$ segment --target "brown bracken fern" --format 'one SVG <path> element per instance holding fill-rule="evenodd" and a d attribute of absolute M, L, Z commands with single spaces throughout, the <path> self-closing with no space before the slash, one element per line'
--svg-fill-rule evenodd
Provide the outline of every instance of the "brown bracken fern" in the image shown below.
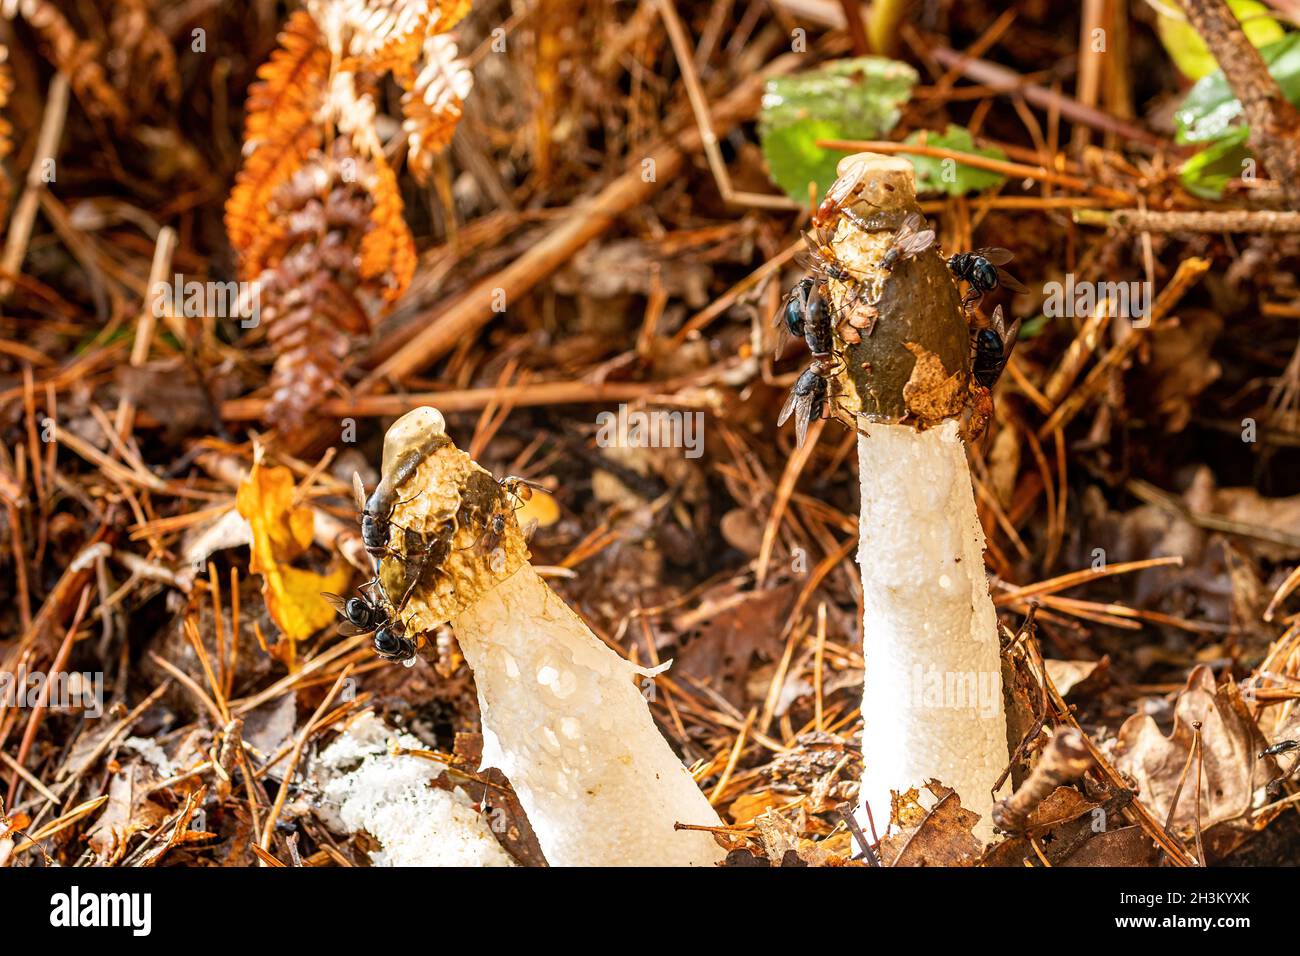
<path fill-rule="evenodd" d="M 0 161 L 8 156 L 12 148 L 12 127 L 4 115 L 13 87 L 12 76 L 8 62 L 8 49 L 0 43 Z M 0 220 L 7 217 L 10 195 L 9 177 L 0 172 Z"/>
<path fill-rule="evenodd" d="M 454 25 L 469 9 L 466 0 L 311 0 L 285 22 L 278 48 L 260 70 L 247 99 L 243 165 L 226 206 L 226 226 L 244 280 L 256 280 L 262 317 L 276 357 L 267 420 L 285 430 L 295 429 L 342 379 L 351 347 L 404 292 L 414 272 L 416 256 L 395 173 L 388 162 L 375 120 L 380 85 L 388 74 L 409 94 L 427 69 L 422 60 L 433 39 Z M 426 152 L 447 145 L 468 85 L 461 79 L 457 95 L 433 99 L 418 131 L 405 124 L 413 168 L 427 169 Z M 437 138 L 422 131 L 447 126 Z"/>
<path fill-rule="evenodd" d="M 472 74 L 457 58 L 457 49 L 454 39 L 445 35 L 434 35 L 425 42 L 424 66 L 402 98 L 403 127 L 408 137 L 408 155 L 411 171 L 419 182 L 427 183 L 434 156 L 449 144 L 462 111 L 462 103 L 472 84 Z"/>

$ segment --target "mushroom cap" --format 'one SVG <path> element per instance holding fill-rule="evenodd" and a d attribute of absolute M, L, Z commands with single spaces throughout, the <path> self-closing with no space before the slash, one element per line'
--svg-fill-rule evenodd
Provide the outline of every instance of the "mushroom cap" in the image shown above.
<path fill-rule="evenodd" d="M 379 578 L 390 603 L 398 607 L 410 588 L 410 598 L 398 610 L 409 637 L 415 639 L 457 616 L 529 560 L 528 549 L 514 511 L 519 505 L 489 472 L 449 441 L 429 443 L 431 437 L 445 438 L 445 421 L 436 409 L 426 406 L 409 412 L 392 425 L 385 438 L 384 465 L 386 475 L 401 455 L 411 448 L 431 448 L 407 478 L 395 488 L 395 504 L 390 520 L 390 547 L 397 553 L 381 558 Z M 490 527 L 494 514 L 502 518 L 499 535 Z"/>
<path fill-rule="evenodd" d="M 431 406 L 421 406 L 408 411 L 396 420 L 386 433 L 384 442 L 381 469 L 384 474 L 389 473 L 395 465 L 397 457 L 408 448 L 417 447 L 432 436 L 446 436 L 446 420 L 439 410 Z"/>
<path fill-rule="evenodd" d="M 836 345 L 844 367 L 831 383 L 831 404 L 843 416 L 860 417 L 869 422 L 906 422 L 922 429 L 960 415 L 969 398 L 970 332 L 957 287 L 936 245 L 885 270 L 881 263 L 892 245 L 894 235 L 908 214 L 918 212 L 913 165 L 901 157 L 862 152 L 844 158 L 837 168 L 843 178 L 860 180 L 843 205 L 852 210 L 857 221 L 841 216 L 829 241 L 837 260 L 861 281 L 855 297 L 853 286 L 832 278 L 828 283 L 833 314 L 842 315 L 835 327 Z"/>

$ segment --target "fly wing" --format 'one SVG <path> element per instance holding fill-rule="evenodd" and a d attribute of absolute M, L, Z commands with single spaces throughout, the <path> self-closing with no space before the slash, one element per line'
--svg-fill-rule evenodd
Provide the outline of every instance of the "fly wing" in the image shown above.
<path fill-rule="evenodd" d="M 899 241 L 896 246 L 902 258 L 911 258 L 923 252 L 934 244 L 936 237 L 935 232 L 928 229 L 910 234 Z"/>
<path fill-rule="evenodd" d="M 924 217 L 920 213 L 912 212 L 907 215 L 902 222 L 897 234 L 899 238 L 924 230 L 926 225 Z"/>
<path fill-rule="evenodd" d="M 1004 356 L 1010 356 L 1011 352 L 1015 345 L 1020 332 L 1022 320 L 1018 317 L 1007 332 L 1004 338 Z"/>
<path fill-rule="evenodd" d="M 833 200 L 839 206 L 853 191 L 861 181 L 866 172 L 867 165 L 864 161 L 854 165 L 849 174 L 839 179 L 831 186 L 826 195 L 824 202 Z"/>
<path fill-rule="evenodd" d="M 779 428 L 787 421 L 794 410 L 797 402 L 801 398 L 795 385 L 790 391 L 779 415 L 777 424 Z"/>
<path fill-rule="evenodd" d="M 346 620 L 339 623 L 336 629 L 338 634 L 347 637 L 353 636 L 370 632 L 374 628 L 367 628 L 358 626 Z"/>
<path fill-rule="evenodd" d="M 820 234 L 815 238 L 808 231 L 801 234 L 807 249 L 807 254 L 811 256 L 815 261 L 820 259 L 822 255 L 821 249 L 824 243 Z"/>
<path fill-rule="evenodd" d="M 993 247 L 989 248 L 983 248 L 975 250 L 973 254 L 984 258 L 994 265 L 1003 265 L 1010 261 L 1015 256 L 1012 252 L 1004 248 L 998 247 Z"/>
<path fill-rule="evenodd" d="M 1027 288 L 1011 275 L 998 267 L 997 274 L 1001 285 L 1015 292 L 1028 292 Z"/>
<path fill-rule="evenodd" d="M 354 471 L 353 478 L 353 490 L 355 503 L 359 512 L 364 511 L 365 507 L 366 498 L 364 485 L 358 472 Z"/>
<path fill-rule="evenodd" d="M 800 396 L 796 404 L 796 414 L 795 421 L 796 427 L 797 445 L 801 448 L 805 441 L 807 432 L 812 415 L 813 393 L 809 392 Z"/>
<path fill-rule="evenodd" d="M 335 610 L 341 613 L 345 613 L 346 609 L 346 600 L 339 595 L 329 592 L 322 592 L 321 595 Z"/>

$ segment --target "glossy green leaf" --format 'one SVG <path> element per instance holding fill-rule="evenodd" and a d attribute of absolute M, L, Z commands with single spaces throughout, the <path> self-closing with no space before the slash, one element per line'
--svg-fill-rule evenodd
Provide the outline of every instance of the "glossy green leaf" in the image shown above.
<path fill-rule="evenodd" d="M 1180 167 L 1179 174 L 1183 186 L 1191 193 L 1202 198 L 1214 200 L 1221 198 L 1228 181 L 1240 177 L 1250 152 L 1246 145 L 1248 130 L 1245 126 L 1232 127 L 1225 136 L 1194 155 Z"/>
<path fill-rule="evenodd" d="M 1177 141 L 1182 144 L 1212 142 L 1225 136 L 1242 118 L 1242 108 L 1221 71 L 1217 71 L 1196 82 L 1175 115 Z M 1300 33 L 1292 33 L 1280 40 L 1261 48 L 1260 52 L 1286 97 L 1293 103 L 1300 103 Z"/>
<path fill-rule="evenodd" d="M 983 190 L 1002 183 L 1005 179 L 1004 175 L 967 165 L 955 159 L 903 154 L 912 162 L 916 171 L 917 193 L 944 192 L 950 195 L 959 195 Z M 1005 160 L 1005 153 L 995 148 L 977 148 L 970 132 L 963 127 L 950 123 L 944 132 L 920 131 L 909 136 L 905 142 L 944 148 L 959 152 Z"/>
<path fill-rule="evenodd" d="M 795 202 L 808 203 L 810 181 L 816 184 L 816 195 L 820 197 L 836 177 L 836 165 L 846 153 L 816 146 L 818 139 L 872 139 L 881 137 L 895 127 L 919 77 L 914 69 L 905 63 L 882 57 L 865 57 L 829 62 L 816 71 L 771 79 L 766 86 L 759 121 L 760 142 L 773 179 Z"/>

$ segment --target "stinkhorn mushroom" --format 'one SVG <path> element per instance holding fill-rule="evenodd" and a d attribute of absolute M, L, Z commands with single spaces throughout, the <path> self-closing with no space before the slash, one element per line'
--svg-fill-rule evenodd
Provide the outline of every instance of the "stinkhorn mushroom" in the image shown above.
<path fill-rule="evenodd" d="M 657 672 L 634 666 L 605 645 L 534 571 L 517 518 L 519 487 L 498 480 L 445 438 L 445 422 L 437 409 L 422 406 L 406 414 L 391 427 L 385 438 L 383 468 L 387 475 L 411 447 L 426 449 L 422 460 L 394 490 L 396 503 L 389 520 L 391 554 L 380 561 L 380 581 L 411 639 L 419 643 L 445 622 L 452 623 L 463 657 L 473 670 L 480 703 L 484 744 L 482 767 L 499 767 L 512 784 L 550 866 L 638 865 L 643 866 L 712 865 L 725 855 L 709 831 L 675 828 L 675 823 L 721 826 L 715 811 L 655 725 L 644 692 Z"/>
<path fill-rule="evenodd" d="M 826 410 L 857 429 L 861 495 L 859 561 L 862 579 L 864 612 L 863 773 L 860 802 L 878 828 L 888 823 L 892 796 L 935 779 L 957 791 L 963 805 L 982 817 L 975 834 L 992 837 L 993 785 L 1009 760 L 996 619 L 983 568 L 984 537 L 977 513 L 959 418 L 968 407 L 975 419 L 987 414 L 988 391 L 971 377 L 971 328 L 946 263 L 934 246 L 898 253 L 899 244 L 915 231 L 918 213 L 912 165 L 901 158 L 866 153 L 844 158 L 831 194 L 837 200 L 819 211 L 826 224 L 827 258 L 848 274 L 826 278 L 830 314 L 836 317 Z"/>

